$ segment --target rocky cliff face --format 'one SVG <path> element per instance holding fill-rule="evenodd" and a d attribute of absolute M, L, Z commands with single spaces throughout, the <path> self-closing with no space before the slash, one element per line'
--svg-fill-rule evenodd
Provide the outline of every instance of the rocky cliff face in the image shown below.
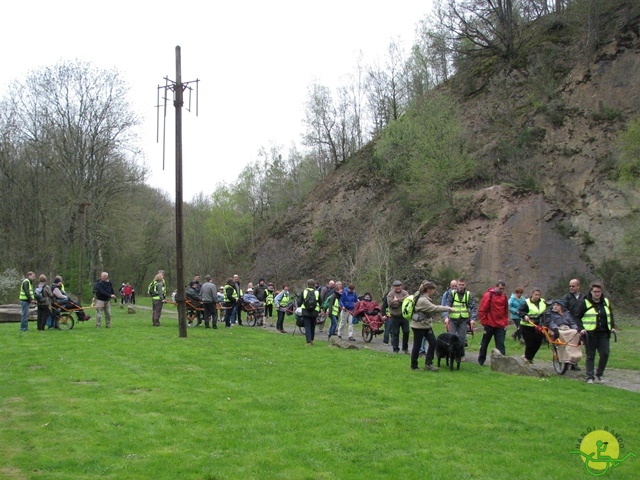
<path fill-rule="evenodd" d="M 640 18 L 624 21 L 618 35 L 587 62 L 577 63 L 558 85 L 552 101 L 562 116 L 560 121 L 549 114 L 549 107 L 535 111 L 525 108 L 530 100 L 525 85 L 528 72 L 511 72 L 501 86 L 506 86 L 514 123 L 535 132 L 537 145 L 531 154 L 531 168 L 537 169 L 539 190 L 527 191 L 502 184 L 498 174 L 493 185 L 459 193 L 470 213 L 463 224 L 424 225 L 415 231 L 397 222 L 400 209 L 388 191 L 375 182 L 370 172 L 371 149 L 365 149 L 357 159 L 334 172 L 315 190 L 304 207 L 279 223 L 258 251 L 254 271 L 288 281 L 315 276 L 322 281 L 329 277 L 358 278 L 358 269 L 371 268 L 371 262 L 384 263 L 384 252 L 393 258 L 385 272 L 406 279 L 412 276 L 396 269 L 400 265 L 433 274 L 447 269 L 465 273 L 474 291 L 480 292 L 497 279 L 504 277 L 510 290 L 518 286 L 559 290 L 558 284 L 577 274 L 589 280 L 597 277 L 596 269 L 604 260 L 620 254 L 625 236 L 639 221 L 640 193 L 635 189 L 619 185 L 610 173 L 614 170 L 618 135 L 628 120 L 638 117 L 640 106 Z M 489 112 L 504 108 L 504 91 L 499 94 L 488 89 L 482 96 L 462 101 L 467 131 L 479 146 L 475 157 L 495 162 L 496 172 L 500 172 L 499 158 L 494 159 L 499 141 Z M 286 252 L 277 266 L 273 267 L 276 252 Z M 411 264 L 402 263 L 411 256 Z"/>

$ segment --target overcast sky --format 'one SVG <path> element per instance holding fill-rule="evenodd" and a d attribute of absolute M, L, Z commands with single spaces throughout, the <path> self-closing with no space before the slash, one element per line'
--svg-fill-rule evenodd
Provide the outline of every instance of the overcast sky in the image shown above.
<path fill-rule="evenodd" d="M 300 144 L 308 85 L 315 82 L 334 88 L 354 69 L 360 51 L 367 66 L 383 56 L 391 40 L 409 43 L 415 39 L 415 26 L 430 10 L 432 1 L 402 0 L 379 2 L 352 0 L 295 1 L 290 0 L 215 2 L 152 2 L 114 0 L 109 2 L 23 0 L 3 3 L 0 41 L 4 48 L 0 80 L 0 95 L 7 95 L 10 81 L 24 79 L 29 71 L 65 60 L 88 60 L 102 68 L 116 68 L 130 86 L 132 107 L 144 120 L 139 132 L 141 146 L 151 173 L 148 183 L 173 195 L 175 190 L 174 108 L 168 112 L 165 171 L 162 170 L 162 145 L 156 143 L 156 89 L 165 76 L 175 80 L 175 46 L 181 46 L 183 82 L 199 79 L 199 115 L 183 111 L 183 157 L 184 197 L 186 201 L 199 192 L 212 193 L 217 183 L 234 181 L 243 167 L 256 159 L 260 146 L 283 145 L 286 153 L 293 142 Z"/>

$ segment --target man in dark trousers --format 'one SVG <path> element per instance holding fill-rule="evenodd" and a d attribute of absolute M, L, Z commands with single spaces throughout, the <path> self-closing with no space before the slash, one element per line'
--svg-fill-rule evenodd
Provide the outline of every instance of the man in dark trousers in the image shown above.
<path fill-rule="evenodd" d="M 391 341 L 393 352 L 400 353 L 400 342 L 399 333 L 401 328 L 403 333 L 402 340 L 402 352 L 409 355 L 408 347 L 409 331 L 409 322 L 402 316 L 402 304 L 404 299 L 409 296 L 408 292 L 404 289 L 401 281 L 397 280 L 392 283 L 392 288 L 387 295 L 387 302 L 391 320 Z"/>
<path fill-rule="evenodd" d="M 495 345 L 502 355 L 505 355 L 505 342 L 506 329 L 509 324 L 509 318 L 508 299 L 504 293 L 505 289 L 505 284 L 504 280 L 498 280 L 495 286 L 490 288 L 482 296 L 478 313 L 479 318 L 484 330 L 478 358 L 478 364 L 484 365 L 486 358 L 489 343 L 492 337 L 495 339 Z"/>
<path fill-rule="evenodd" d="M 217 286 L 213 283 L 211 275 L 205 275 L 205 281 L 200 290 L 200 295 L 204 310 L 203 314 L 204 318 L 205 328 L 209 328 L 209 321 L 211 321 L 211 326 L 213 329 L 217 329 L 217 311 L 216 307 L 217 301 Z"/>
<path fill-rule="evenodd" d="M 594 282 L 579 309 L 576 320 L 581 334 L 586 336 L 586 362 L 587 384 L 593 384 L 596 378 L 600 383 L 608 361 L 610 350 L 610 340 L 611 332 L 615 333 L 615 324 L 609 300 L 603 296 L 602 284 Z M 599 357 L 598 368 L 595 370 L 595 356 L 597 350 Z"/>
<path fill-rule="evenodd" d="M 302 293 L 298 301 L 298 305 L 302 310 L 302 315 L 304 323 L 306 344 L 308 346 L 313 345 L 314 340 L 317 317 L 320 311 L 320 292 L 314 288 L 316 283 L 312 278 L 307 281 L 307 288 Z"/>

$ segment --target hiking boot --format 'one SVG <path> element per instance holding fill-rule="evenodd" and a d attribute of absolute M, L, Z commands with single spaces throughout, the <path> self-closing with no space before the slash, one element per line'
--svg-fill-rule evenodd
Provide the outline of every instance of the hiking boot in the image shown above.
<path fill-rule="evenodd" d="M 435 372 L 439 371 L 439 368 L 435 366 L 431 365 L 425 365 L 425 371 L 431 371 Z"/>

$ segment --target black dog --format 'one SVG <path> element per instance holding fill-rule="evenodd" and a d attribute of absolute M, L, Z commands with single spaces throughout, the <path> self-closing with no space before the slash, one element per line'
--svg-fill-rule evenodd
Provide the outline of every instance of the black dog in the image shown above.
<path fill-rule="evenodd" d="M 464 343 L 459 336 L 453 333 L 443 333 L 437 337 L 436 354 L 438 367 L 440 367 L 440 362 L 443 357 L 446 359 L 446 365 L 450 367 L 450 370 L 453 370 L 454 359 L 457 363 L 457 370 L 460 369 L 461 358 L 465 355 L 464 347 Z"/>

